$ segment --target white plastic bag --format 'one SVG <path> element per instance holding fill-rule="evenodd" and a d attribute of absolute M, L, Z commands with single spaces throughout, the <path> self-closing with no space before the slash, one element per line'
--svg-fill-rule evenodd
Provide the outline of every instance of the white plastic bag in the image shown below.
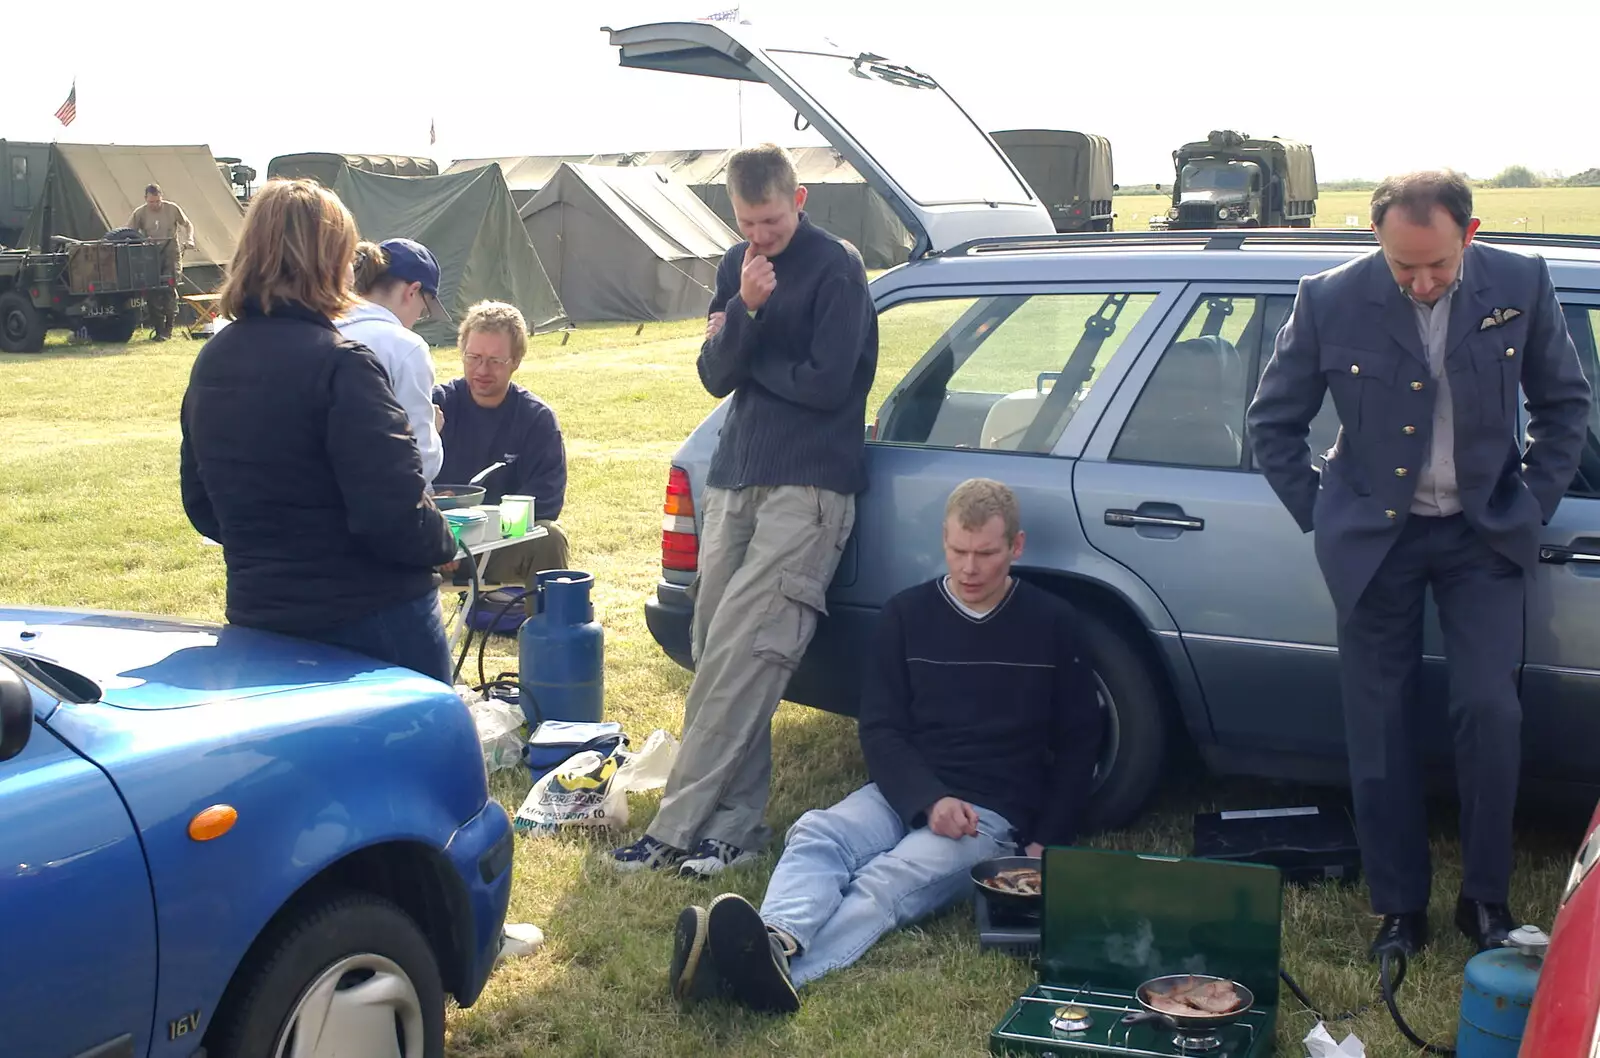
<path fill-rule="evenodd" d="M 622 763 L 616 753 L 604 757 L 596 751 L 583 751 L 537 780 L 518 810 L 514 822 L 516 832 L 526 834 L 550 834 L 564 826 L 625 826 L 629 817 L 626 792 L 615 784 Z"/>
<path fill-rule="evenodd" d="M 661 729 L 656 729 L 649 734 L 640 750 L 636 752 L 623 751 L 624 763 L 616 779 L 627 792 L 643 792 L 663 788 L 673 765 L 678 747 L 678 741 L 669 733 Z"/>
<path fill-rule="evenodd" d="M 1342 1041 L 1337 1043 L 1320 1020 L 1303 1040 L 1309 1051 L 1309 1058 L 1365 1058 L 1366 1053 L 1362 1041 L 1352 1033 Z"/>
<path fill-rule="evenodd" d="M 537 780 L 518 810 L 514 823 L 517 832 L 525 834 L 550 834 L 564 826 L 626 826 L 629 818 L 628 792 L 641 792 L 664 787 L 679 743 L 665 730 L 654 730 L 636 754 L 618 750 L 605 757 L 595 750 L 580 752 Z"/>
<path fill-rule="evenodd" d="M 469 701 L 468 705 L 476 725 L 487 773 L 492 773 L 519 765 L 522 740 L 520 731 L 525 719 L 519 708 L 498 698 L 491 697 L 485 700 Z"/>

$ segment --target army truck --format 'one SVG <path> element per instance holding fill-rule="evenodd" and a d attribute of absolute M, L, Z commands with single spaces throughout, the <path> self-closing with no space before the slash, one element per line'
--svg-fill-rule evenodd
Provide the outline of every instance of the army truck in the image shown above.
<path fill-rule="evenodd" d="M 1170 207 L 1165 218 L 1152 219 L 1152 229 L 1202 229 L 1236 227 L 1310 227 L 1315 214 L 1317 187 L 1312 146 L 1278 137 L 1258 139 L 1230 130 L 1212 131 L 1205 140 L 1188 143 L 1173 152 L 1175 176 Z"/>
<path fill-rule="evenodd" d="M 1043 201 L 1058 232 L 1112 230 L 1114 213 L 1112 197 L 1117 185 L 1113 183 L 1111 146 L 1107 137 L 1066 130 L 1030 129 L 997 131 L 989 134 Z"/>
<path fill-rule="evenodd" d="M 53 241 L 58 248 L 50 253 L 32 249 L 0 250 L 0 351 L 11 353 L 39 352 L 50 329 L 84 330 L 95 342 L 126 343 L 138 326 L 151 292 L 174 283 L 173 275 L 163 273 L 162 245 L 158 242 L 133 239 L 111 239 L 83 242 L 56 236 Z"/>
<path fill-rule="evenodd" d="M 21 241 L 21 234 L 27 223 L 30 214 L 42 196 L 49 162 L 50 144 L 0 139 L 0 247 L 14 246 Z"/>

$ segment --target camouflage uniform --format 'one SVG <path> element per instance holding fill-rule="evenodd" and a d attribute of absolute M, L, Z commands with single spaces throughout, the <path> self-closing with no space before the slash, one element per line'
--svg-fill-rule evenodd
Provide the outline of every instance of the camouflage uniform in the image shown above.
<path fill-rule="evenodd" d="M 182 276 L 182 243 L 194 239 L 194 227 L 184 212 L 175 202 L 164 200 L 160 212 L 153 211 L 148 204 L 141 204 L 132 214 L 127 226 L 140 232 L 145 238 L 159 241 L 164 239 L 162 273 L 172 275 L 173 286 L 164 287 L 153 295 L 151 308 L 157 337 L 163 339 L 169 338 L 176 314 L 177 288 Z M 180 228 L 187 233 L 183 240 L 178 237 Z"/>

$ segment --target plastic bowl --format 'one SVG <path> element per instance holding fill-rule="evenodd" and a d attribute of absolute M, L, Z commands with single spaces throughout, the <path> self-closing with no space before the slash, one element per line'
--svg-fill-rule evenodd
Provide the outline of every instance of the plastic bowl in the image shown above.
<path fill-rule="evenodd" d="M 475 506 L 481 502 L 486 494 L 486 487 L 455 484 L 439 484 L 434 486 L 433 496 L 436 507 L 441 510 L 459 509 Z"/>

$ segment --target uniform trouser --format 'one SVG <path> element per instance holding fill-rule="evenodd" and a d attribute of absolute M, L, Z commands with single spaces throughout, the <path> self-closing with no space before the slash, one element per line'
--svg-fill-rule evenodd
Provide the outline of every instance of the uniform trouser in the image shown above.
<path fill-rule="evenodd" d="M 163 271 L 172 274 L 173 286 L 164 286 L 153 292 L 150 301 L 153 329 L 159 336 L 170 336 L 175 321 L 177 306 L 177 290 L 182 281 L 182 268 L 181 257 L 175 249 L 175 243 L 170 243 L 163 256 Z"/>
<path fill-rule="evenodd" d="M 658 813 L 647 834 L 679 849 L 691 849 L 704 838 L 716 838 L 746 850 L 762 848 L 771 836 L 763 821 L 768 798 L 771 768 L 771 718 L 825 610 L 824 597 L 854 523 L 855 497 L 803 485 L 733 489 L 707 488 L 697 578 L 690 591 L 695 606 L 690 640 L 696 671 L 686 700 L 683 736 Z"/>
<path fill-rule="evenodd" d="M 1425 588 L 1432 586 L 1444 639 L 1449 681 L 1449 707 L 1461 804 L 1460 829 L 1464 866 L 1461 896 L 1488 903 L 1506 903 L 1512 864 L 1512 819 L 1519 777 L 1521 712 L 1516 681 L 1523 643 L 1524 579 L 1521 567 L 1491 549 L 1461 515 L 1435 519 L 1412 515 L 1340 630 L 1339 642 L 1342 697 L 1358 836 L 1374 910 L 1381 915 L 1425 910 L 1429 900 L 1431 867 L 1418 740 Z"/>

